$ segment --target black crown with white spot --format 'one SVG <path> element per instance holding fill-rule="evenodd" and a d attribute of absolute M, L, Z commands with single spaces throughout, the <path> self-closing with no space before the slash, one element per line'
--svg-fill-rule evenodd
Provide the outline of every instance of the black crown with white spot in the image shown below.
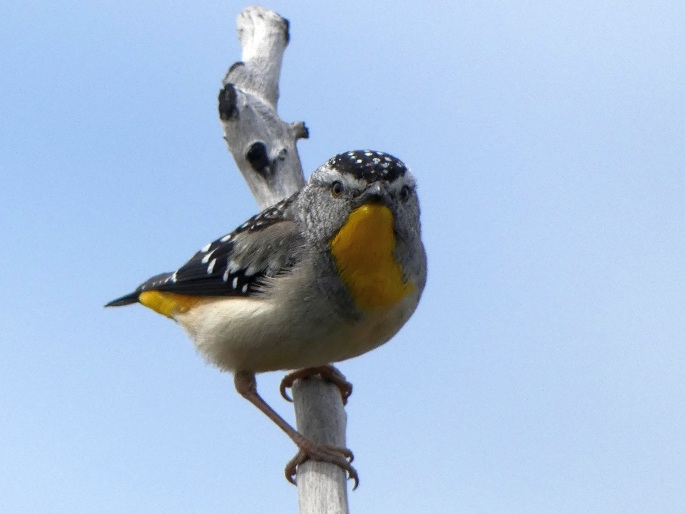
<path fill-rule="evenodd" d="M 384 180 L 391 182 L 404 175 L 407 171 L 406 165 L 398 159 L 388 154 L 382 152 L 367 150 L 359 150 L 343 153 L 338 155 L 329 160 L 326 165 L 343 173 L 352 175 L 356 178 L 370 182 L 374 182 L 378 180 Z"/>

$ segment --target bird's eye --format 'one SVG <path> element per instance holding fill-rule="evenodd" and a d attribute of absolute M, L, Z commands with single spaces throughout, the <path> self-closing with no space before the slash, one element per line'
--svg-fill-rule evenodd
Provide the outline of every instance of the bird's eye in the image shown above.
<path fill-rule="evenodd" d="M 341 182 L 339 181 L 334 181 L 331 186 L 331 192 L 333 197 L 339 197 L 343 190 L 343 186 Z"/>
<path fill-rule="evenodd" d="M 411 190 L 409 186 L 405 185 L 401 188 L 399 197 L 402 202 L 406 202 L 409 198 L 411 193 Z"/>

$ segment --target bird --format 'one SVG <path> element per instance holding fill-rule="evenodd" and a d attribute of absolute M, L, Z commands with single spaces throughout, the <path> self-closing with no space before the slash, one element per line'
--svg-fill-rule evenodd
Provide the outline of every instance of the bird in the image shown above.
<path fill-rule="evenodd" d="M 332 364 L 359 356 L 383 344 L 396 334 L 415 311 L 426 283 L 427 267 L 426 251 L 421 239 L 420 208 L 414 175 L 402 161 L 387 153 L 370 150 L 356 150 L 338 154 L 314 171 L 302 189 L 247 220 L 233 231 L 205 245 L 176 271 L 155 275 L 128 294 L 108 303 L 107 307 L 139 303 L 171 319 L 185 330 L 200 354 L 220 370 L 233 373 L 236 390 L 280 427 L 298 447 L 298 453 L 285 468 L 286 478 L 294 484 L 297 466 L 309 459 L 338 464 L 358 486 L 358 473 L 351 465 L 353 454 L 349 449 L 321 445 L 301 435 L 258 395 L 255 374 L 265 372 L 299 370 L 285 377 L 281 386 L 282 395 L 295 379 L 317 374 L 337 384 L 345 401 L 352 387 Z"/>

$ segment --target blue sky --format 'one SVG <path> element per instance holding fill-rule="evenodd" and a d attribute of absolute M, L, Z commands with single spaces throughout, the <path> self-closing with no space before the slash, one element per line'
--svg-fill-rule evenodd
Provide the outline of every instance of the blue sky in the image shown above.
<path fill-rule="evenodd" d="M 288 121 L 305 120 L 312 138 L 298 144 L 307 175 L 334 153 L 368 147 L 393 153 L 411 166 L 419 182 L 430 277 L 421 305 L 406 327 L 386 346 L 340 366 L 356 388 L 348 406 L 348 444 L 354 451 L 362 485 L 350 496 L 351 512 L 485 512 L 678 512 L 685 502 L 685 347 L 685 5 L 681 2 L 523 2 L 325 3 L 276 1 L 266 5 L 291 20 L 291 43 L 284 58 L 279 113 Z M 142 308 L 105 309 L 101 306 L 153 274 L 174 269 L 207 242 L 242 223 L 257 210 L 223 142 L 216 110 L 216 95 L 227 67 L 240 57 L 234 20 L 245 4 L 233 2 L 35 1 L 0 5 L 0 235 L 2 351 L 0 375 L 0 511 L 10 513 L 297 512 L 296 490 L 283 479 L 282 468 L 295 452 L 291 442 L 234 391 L 231 378 L 204 364 L 178 326 Z M 260 391 L 290 420 L 293 408 L 278 398 L 279 373 L 259 376 Z"/>

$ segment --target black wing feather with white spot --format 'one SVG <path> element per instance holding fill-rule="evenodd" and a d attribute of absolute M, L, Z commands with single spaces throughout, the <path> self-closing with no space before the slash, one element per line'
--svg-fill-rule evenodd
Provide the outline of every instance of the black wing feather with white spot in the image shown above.
<path fill-rule="evenodd" d="M 260 290 L 260 286 L 266 277 L 272 277 L 292 267 L 296 262 L 302 242 L 302 238 L 291 214 L 290 207 L 296 196 L 295 195 L 265 210 L 251 218 L 232 232 L 208 244 L 199 251 L 185 264 L 175 272 L 156 275 L 139 286 L 135 292 L 114 301 L 107 305 L 122 305 L 137 301 L 139 293 L 148 290 L 163 291 L 198 296 L 249 296 Z"/>

